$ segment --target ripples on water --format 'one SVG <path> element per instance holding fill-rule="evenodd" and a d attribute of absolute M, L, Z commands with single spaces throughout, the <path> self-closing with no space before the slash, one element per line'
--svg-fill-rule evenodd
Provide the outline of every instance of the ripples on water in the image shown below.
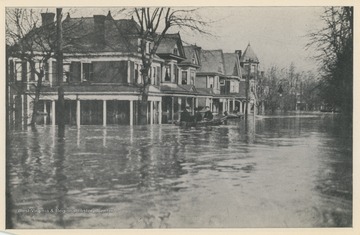
<path fill-rule="evenodd" d="M 64 142 L 56 139 L 56 130 L 49 126 L 39 126 L 36 131 L 14 131 L 10 133 L 8 168 L 11 196 L 8 205 L 12 213 L 11 218 L 15 228 L 121 228 L 250 227 L 319 227 L 352 226 L 352 137 L 341 125 L 336 115 L 307 115 L 303 116 L 260 117 L 246 124 L 242 121 L 234 120 L 225 125 L 217 127 L 181 128 L 170 125 L 138 126 L 83 126 L 79 129 L 68 127 Z"/>

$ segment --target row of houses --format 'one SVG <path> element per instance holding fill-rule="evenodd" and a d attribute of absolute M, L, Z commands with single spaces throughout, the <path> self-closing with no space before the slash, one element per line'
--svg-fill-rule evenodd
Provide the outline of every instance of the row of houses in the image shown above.
<path fill-rule="evenodd" d="M 64 72 L 63 83 L 65 98 L 65 110 L 60 114 L 57 109 L 58 85 L 56 69 L 56 59 L 50 58 L 45 61 L 45 68 L 38 106 L 38 124 L 56 125 L 58 115 L 63 115 L 67 125 L 136 125 L 139 113 L 138 109 L 141 98 L 141 76 L 142 62 L 139 50 L 140 39 L 137 35 L 136 30 L 139 25 L 132 19 L 126 19 L 114 20 L 109 12 L 108 16 L 96 15 L 92 17 L 71 18 L 69 14 L 61 24 L 64 30 L 63 65 Z M 184 45 L 180 33 L 166 35 L 161 42 L 157 50 L 148 75 L 151 83 L 149 90 L 147 114 L 147 124 L 154 124 L 172 123 L 180 118 L 181 113 L 185 106 L 190 106 L 193 113 L 198 109 L 208 106 L 214 114 L 237 112 L 244 113 L 246 97 L 245 90 L 245 81 L 249 76 L 250 84 L 250 103 L 254 104 L 254 98 L 251 94 L 252 87 L 254 87 L 258 70 L 259 60 L 249 44 L 245 50 L 237 50 L 232 53 L 225 53 L 221 50 L 206 50 L 196 45 Z M 38 78 L 32 68 L 40 67 L 41 49 L 33 42 L 34 54 L 39 53 L 39 61 L 35 55 L 33 61 L 24 61 L 17 57 L 7 57 L 9 85 L 8 89 L 9 115 L 10 124 L 25 125 L 29 123 L 33 108 L 36 89 L 32 84 L 37 84 Z M 42 13 L 42 26 L 33 28 L 33 32 L 42 33 L 48 30 L 49 26 L 54 25 L 54 13 Z M 151 41 L 148 41 L 147 50 L 151 50 Z M 252 105 L 248 105 L 249 111 Z"/>

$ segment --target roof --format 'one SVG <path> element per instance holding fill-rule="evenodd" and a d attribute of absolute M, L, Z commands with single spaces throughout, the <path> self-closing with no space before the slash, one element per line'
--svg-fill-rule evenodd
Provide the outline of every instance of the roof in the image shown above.
<path fill-rule="evenodd" d="M 197 88 L 198 93 L 201 95 L 208 95 L 208 96 L 210 95 L 211 96 L 216 94 L 214 93 L 212 88 Z"/>
<path fill-rule="evenodd" d="M 132 19 L 124 19 L 114 20 L 109 13 L 107 16 L 100 16 L 100 24 L 95 23 L 95 17 L 90 17 L 72 18 L 68 15 L 62 23 L 63 33 L 63 47 L 64 53 L 84 52 L 88 53 L 95 52 L 137 52 L 138 48 L 137 42 L 138 30 L 141 27 Z M 27 42 L 28 46 L 27 50 L 41 51 L 48 50 L 55 47 L 56 41 L 56 25 L 54 22 L 46 25 L 34 28 L 29 32 L 25 38 Z M 46 47 L 43 49 L 44 41 Z M 40 41 L 42 43 L 35 43 Z"/>
<path fill-rule="evenodd" d="M 260 63 L 259 62 L 259 61 L 255 53 L 252 48 L 251 49 L 250 43 L 249 43 L 245 51 L 242 55 L 240 59 L 240 62 L 245 62 L 251 60 L 254 62 Z"/>
<path fill-rule="evenodd" d="M 239 66 L 240 68 L 239 58 L 237 54 L 233 53 L 224 53 L 224 61 L 225 71 L 225 75 L 242 77 L 241 76 L 241 72 Z"/>
<path fill-rule="evenodd" d="M 156 53 L 159 54 L 171 54 L 175 55 L 174 52 L 174 48 L 177 47 L 179 55 L 177 55 L 177 56 L 185 58 L 185 53 L 183 47 L 181 38 L 179 33 L 175 34 L 166 34 L 160 43 Z"/>
<path fill-rule="evenodd" d="M 108 92 L 121 93 L 136 93 L 140 92 L 140 91 L 139 87 L 133 86 L 129 86 L 116 84 L 106 85 L 65 85 L 65 83 L 63 87 L 65 93 L 69 92 L 82 93 L 95 92 L 99 93 L 103 92 L 110 93 Z M 58 88 L 57 86 L 51 87 L 45 86 L 41 88 L 41 92 L 58 92 Z"/>
<path fill-rule="evenodd" d="M 189 65 L 197 67 L 200 65 L 199 62 L 199 53 L 201 48 L 196 46 L 197 45 L 192 45 L 188 46 L 184 46 L 184 50 L 186 59 L 179 64 L 182 65 Z M 195 56 L 195 62 L 193 62 L 192 58 L 194 58 Z"/>
<path fill-rule="evenodd" d="M 197 89 L 195 89 L 195 87 L 191 85 L 182 85 L 174 84 L 168 83 L 170 84 L 162 84 L 160 87 L 160 91 L 164 93 L 173 94 L 193 94 L 197 93 Z"/>
<path fill-rule="evenodd" d="M 199 70 L 199 72 L 210 73 L 218 73 L 222 74 L 225 72 L 223 58 L 223 54 L 222 50 L 201 50 L 200 56 L 201 60 L 201 66 Z"/>

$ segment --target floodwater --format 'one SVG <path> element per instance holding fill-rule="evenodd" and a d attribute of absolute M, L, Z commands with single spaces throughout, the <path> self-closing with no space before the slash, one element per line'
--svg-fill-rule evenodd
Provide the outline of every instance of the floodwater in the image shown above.
<path fill-rule="evenodd" d="M 8 218 L 14 228 L 202 228 L 321 227 L 352 227 L 352 141 L 351 134 L 336 114 L 314 114 L 298 115 L 294 114 L 286 116 L 265 116 L 248 120 L 233 120 L 224 125 L 215 127 L 183 128 L 171 125 L 135 126 L 95 126 L 67 127 L 64 141 L 57 140 L 56 130 L 49 126 L 38 126 L 37 130 L 13 131 L 9 133 L 8 158 L 8 195 L 7 202 Z"/>

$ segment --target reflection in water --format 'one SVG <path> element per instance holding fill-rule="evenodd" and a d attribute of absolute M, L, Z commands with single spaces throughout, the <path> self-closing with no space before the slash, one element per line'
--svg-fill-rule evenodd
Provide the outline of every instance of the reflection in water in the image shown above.
<path fill-rule="evenodd" d="M 9 184 L 13 208 L 11 217 L 15 228 L 160 228 L 209 227 L 317 227 L 352 226 L 352 140 L 349 131 L 341 127 L 342 122 L 333 116 L 320 115 L 294 116 L 258 117 L 254 119 L 229 121 L 227 125 L 215 127 L 181 128 L 172 125 L 126 126 L 83 126 L 79 128 L 67 128 L 65 138 L 57 138 L 56 130 L 49 126 L 40 127 L 36 130 L 16 131 L 11 133 L 12 140 L 9 149 Z"/>

